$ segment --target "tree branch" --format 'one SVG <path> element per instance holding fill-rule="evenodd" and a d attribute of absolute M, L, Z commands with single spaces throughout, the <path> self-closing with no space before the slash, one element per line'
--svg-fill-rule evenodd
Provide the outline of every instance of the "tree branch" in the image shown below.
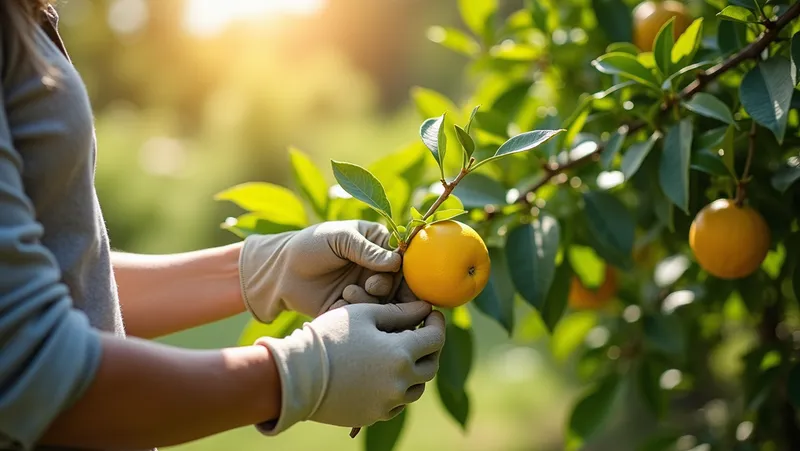
<path fill-rule="evenodd" d="M 674 97 L 662 105 L 661 112 L 668 111 L 676 102 L 689 99 L 702 90 L 722 75 L 749 59 L 757 59 L 767 47 L 778 39 L 780 31 L 793 20 L 800 15 L 800 1 L 792 5 L 786 12 L 773 22 L 774 26 L 761 35 L 758 39 L 726 60 L 698 74 L 697 78 L 680 92 L 678 96 Z M 549 166 L 541 179 L 518 196 L 515 203 L 530 203 L 527 198 L 549 182 L 556 176 L 564 172 L 592 161 L 596 161 L 607 145 L 606 143 L 600 143 L 594 151 L 577 159 L 561 165 Z M 628 134 L 641 130 L 646 124 L 638 120 L 628 126 Z"/>
<path fill-rule="evenodd" d="M 459 183 L 469 172 L 467 168 L 462 168 L 458 175 L 452 182 L 448 183 L 442 179 L 444 190 L 437 200 L 435 201 L 423 216 L 422 219 L 425 220 L 432 216 L 441 205 L 450 195 Z M 424 226 L 422 225 L 418 225 L 413 229 L 404 242 L 401 243 L 398 252 L 403 255 L 408 245 L 414 237 Z"/>

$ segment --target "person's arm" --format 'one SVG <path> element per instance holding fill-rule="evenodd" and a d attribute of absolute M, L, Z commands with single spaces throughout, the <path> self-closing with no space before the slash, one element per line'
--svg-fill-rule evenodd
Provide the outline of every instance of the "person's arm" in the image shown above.
<path fill-rule="evenodd" d="M 281 405 L 281 385 L 275 363 L 266 347 L 258 345 L 220 350 L 200 351 L 174 348 L 134 338 L 125 340 L 104 336 L 102 340 L 103 356 L 95 379 L 82 398 L 56 418 L 42 439 L 40 444 L 95 449 L 138 449 L 176 445 L 239 427 L 247 426 L 278 418 Z"/>
<path fill-rule="evenodd" d="M 111 255 L 127 334 L 143 338 L 153 338 L 222 319 L 246 311 L 242 297 L 238 266 L 241 242 L 230 245 L 197 251 L 170 255 L 143 255 L 116 252 Z"/>

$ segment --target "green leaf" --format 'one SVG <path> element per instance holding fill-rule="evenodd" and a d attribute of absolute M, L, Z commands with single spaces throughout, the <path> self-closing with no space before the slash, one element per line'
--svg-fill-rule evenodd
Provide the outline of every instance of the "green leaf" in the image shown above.
<path fill-rule="evenodd" d="M 286 224 L 302 226 L 307 226 L 307 216 L 302 203 L 293 192 L 286 188 L 278 185 L 262 182 L 249 182 L 234 186 L 215 195 L 214 200 L 227 200 L 250 212 L 258 213 L 260 218 L 265 219 L 277 224 Z"/>
<path fill-rule="evenodd" d="M 497 0 L 459 0 L 458 4 L 460 13 L 463 21 L 472 32 L 479 36 L 483 37 L 485 41 L 489 41 L 493 33 L 493 26 L 492 21 L 494 18 L 498 7 Z"/>
<path fill-rule="evenodd" d="M 661 374 L 653 361 L 649 359 L 644 359 L 640 361 L 638 370 L 636 374 L 638 390 L 645 404 L 653 413 L 660 420 L 665 412 L 666 402 L 666 396 L 660 385 L 660 378 Z"/>
<path fill-rule="evenodd" d="M 405 220 L 403 214 L 408 206 L 412 196 L 412 189 L 408 182 L 404 179 L 396 175 L 392 175 L 384 179 L 382 183 L 390 205 L 393 219 L 397 222 L 401 222 Z"/>
<path fill-rule="evenodd" d="M 258 339 L 262 337 L 267 337 L 282 338 L 288 335 L 296 329 L 300 327 L 306 322 L 310 320 L 309 318 L 296 312 L 287 310 L 282 312 L 270 323 L 266 324 L 255 319 L 250 319 L 239 337 L 238 342 L 240 346 L 250 346 Z"/>
<path fill-rule="evenodd" d="M 618 376 L 612 373 L 595 386 L 589 389 L 574 406 L 570 415 L 569 422 L 569 426 L 570 434 L 583 440 L 590 438 L 601 426 L 609 413 L 617 395 L 618 381 Z"/>
<path fill-rule="evenodd" d="M 515 289 L 511 280 L 506 260 L 505 250 L 497 247 L 489 247 L 489 256 L 491 264 L 491 273 L 486 286 L 473 302 L 480 311 L 496 321 L 508 332 L 509 336 L 513 333 L 514 319 L 514 305 Z"/>
<path fill-rule="evenodd" d="M 511 138 L 501 145 L 492 157 L 483 160 L 475 164 L 472 168 L 476 168 L 488 162 L 496 160 L 502 157 L 516 153 L 532 150 L 545 143 L 558 134 L 565 131 L 563 128 L 558 130 L 536 130 L 522 133 Z"/>
<path fill-rule="evenodd" d="M 302 229 L 302 226 L 294 224 L 281 224 L 275 223 L 267 219 L 262 218 L 259 213 L 246 213 L 236 218 L 228 218 L 221 226 L 222 229 L 227 230 L 242 238 L 255 234 L 266 235 L 275 234 Z"/>
<path fill-rule="evenodd" d="M 781 168 L 775 172 L 771 179 L 772 186 L 779 192 L 783 193 L 796 182 L 800 179 L 800 165 L 793 165 L 791 166 L 786 166 Z"/>
<path fill-rule="evenodd" d="M 728 125 L 716 128 L 705 131 L 696 138 L 693 143 L 694 149 L 705 149 L 714 151 L 719 149 L 723 144 L 727 132 L 730 127 Z"/>
<path fill-rule="evenodd" d="M 632 28 L 633 23 L 631 9 L 621 0 L 592 0 L 592 11 L 595 13 L 597 21 L 608 40 L 612 42 L 631 42 L 633 33 Z"/>
<path fill-rule="evenodd" d="M 339 184 L 344 190 L 355 198 L 363 202 L 376 211 L 391 221 L 392 215 L 391 206 L 383 186 L 378 179 L 373 176 L 369 171 L 355 164 L 332 160 L 332 167 L 334 176 Z"/>
<path fill-rule="evenodd" d="M 589 289 L 598 289 L 605 280 L 606 264 L 591 247 L 574 244 L 568 248 L 567 254 L 572 266 L 575 276 L 579 278 L 582 284 Z"/>
<path fill-rule="evenodd" d="M 720 100 L 711 94 L 701 92 L 694 95 L 690 101 L 681 102 L 685 108 L 697 114 L 724 122 L 739 128 L 728 106 Z"/>
<path fill-rule="evenodd" d="M 718 176 L 730 176 L 732 175 L 722 158 L 718 154 L 706 149 L 702 149 L 692 153 L 690 168 L 713 175 Z"/>
<path fill-rule="evenodd" d="M 692 140 L 693 136 L 692 121 L 685 119 L 667 129 L 659 165 L 659 182 L 662 189 L 669 200 L 680 209 L 688 214 L 689 202 L 689 172 Z"/>
<path fill-rule="evenodd" d="M 560 225 L 554 217 L 546 213 L 542 213 L 539 217 L 530 224 L 518 226 L 509 231 L 507 237 L 507 262 L 514 285 L 522 297 L 534 308 L 541 310 L 544 306 L 555 275 L 556 267 L 555 261 L 560 241 Z"/>
<path fill-rule="evenodd" d="M 606 48 L 606 53 L 619 52 L 628 53 L 635 56 L 639 54 L 640 50 L 631 42 L 611 42 Z"/>
<path fill-rule="evenodd" d="M 797 32 L 792 36 L 791 41 L 791 60 L 796 72 L 800 71 L 800 32 Z M 799 80 L 800 78 L 797 78 L 797 74 L 795 80 Z"/>
<path fill-rule="evenodd" d="M 366 433 L 365 441 L 366 451 L 391 451 L 395 449 L 406 421 L 408 406 L 407 406 L 392 418 L 386 421 L 380 421 L 366 428 L 365 435 Z"/>
<path fill-rule="evenodd" d="M 469 330 L 461 328 L 451 322 L 446 327 L 446 340 L 439 359 L 439 368 L 436 379 L 436 383 L 441 401 L 448 412 L 464 429 L 469 416 L 469 398 L 464 389 L 473 363 L 473 337 Z"/>
<path fill-rule="evenodd" d="M 574 273 L 569 259 L 565 258 L 557 268 L 543 307 L 541 309 L 541 317 L 551 334 L 554 332 L 566 309 L 572 280 Z"/>
<path fill-rule="evenodd" d="M 800 363 L 795 362 L 789 372 L 787 380 L 787 391 L 788 397 L 790 401 L 796 408 L 800 408 Z"/>
<path fill-rule="evenodd" d="M 652 71 L 646 68 L 633 56 L 626 53 L 614 52 L 603 55 L 591 62 L 593 66 L 602 73 L 613 75 L 619 75 L 638 82 L 644 85 L 652 88 L 660 92 L 659 83 Z"/>
<path fill-rule="evenodd" d="M 729 3 L 732 5 L 743 7 L 753 11 L 758 11 L 758 5 L 756 4 L 756 0 L 729 0 Z"/>
<path fill-rule="evenodd" d="M 448 98 L 439 92 L 429 89 L 416 86 L 411 89 L 411 95 L 414 101 L 418 111 L 424 118 L 431 118 L 440 116 L 446 113 L 456 114 L 459 110 L 456 105 Z"/>
<path fill-rule="evenodd" d="M 740 96 L 742 105 L 747 112 L 756 122 L 772 131 L 779 144 L 783 143 L 791 100 L 794 89 L 794 68 L 789 60 L 781 56 L 777 56 L 761 62 L 744 76 L 740 85 Z"/>
<path fill-rule="evenodd" d="M 722 19 L 745 23 L 759 23 L 758 18 L 748 9 L 738 6 L 731 5 L 726 7 L 716 15 Z"/>
<path fill-rule="evenodd" d="M 619 266 L 626 266 L 632 254 L 635 230 L 635 223 L 632 215 L 620 200 L 607 192 L 601 191 L 588 191 L 583 194 L 588 231 L 594 238 L 599 246 L 596 250 L 601 257 Z"/>
<path fill-rule="evenodd" d="M 662 27 L 656 37 L 653 49 L 653 53 L 655 60 L 657 66 L 662 75 L 667 76 L 671 74 L 671 67 L 672 63 L 671 58 L 672 50 L 675 43 L 674 34 L 674 17 L 671 17 Z"/>
<path fill-rule="evenodd" d="M 601 166 L 606 169 L 610 168 L 615 156 L 621 149 L 627 135 L 627 128 L 622 127 L 615 132 L 614 132 L 607 142 L 601 154 Z"/>
<path fill-rule="evenodd" d="M 509 122 L 504 116 L 493 111 L 479 111 L 475 113 L 475 120 L 479 129 L 500 137 L 504 137 L 508 136 L 508 130 Z"/>
<path fill-rule="evenodd" d="M 673 314 L 666 315 L 656 314 L 643 317 L 643 326 L 645 337 L 645 344 L 652 350 L 674 357 L 681 357 L 686 351 L 686 338 L 680 318 Z"/>
<path fill-rule="evenodd" d="M 293 175 L 295 182 L 299 187 L 303 194 L 308 200 L 312 208 L 320 219 L 326 219 L 329 199 L 328 194 L 328 185 L 319 169 L 313 163 L 308 156 L 296 148 L 290 147 L 289 152 Z"/>
<path fill-rule="evenodd" d="M 606 90 L 597 92 L 591 95 L 596 100 L 602 99 L 608 96 L 617 92 L 618 91 L 628 87 L 634 86 L 638 83 L 632 80 L 628 80 L 614 85 Z"/>
<path fill-rule="evenodd" d="M 518 113 L 520 109 L 530 97 L 530 91 L 534 81 L 527 79 L 523 79 L 520 81 L 509 83 L 508 87 L 499 94 L 492 103 L 490 110 L 509 119 L 513 119 Z"/>
<path fill-rule="evenodd" d="M 447 209 L 462 210 L 466 208 L 458 196 L 451 194 L 439 206 L 436 210 L 449 210 Z M 439 194 L 430 193 L 424 198 L 419 210 L 425 212 L 429 211 L 432 206 L 439 198 Z"/>
<path fill-rule="evenodd" d="M 705 67 L 709 67 L 714 65 L 713 61 L 702 61 L 697 63 L 686 66 L 676 72 L 668 77 L 661 85 L 663 90 L 667 90 L 671 88 L 673 83 L 679 83 L 681 78 L 688 73 L 692 71 L 700 69 Z"/>
<path fill-rule="evenodd" d="M 446 209 L 444 210 L 438 210 L 434 213 L 432 222 L 436 222 L 448 220 L 452 219 L 459 216 L 467 213 L 467 211 L 462 209 Z"/>
<path fill-rule="evenodd" d="M 471 137 L 464 129 L 457 125 L 454 125 L 457 137 L 464 151 L 465 159 L 465 164 L 473 154 L 475 149 L 475 143 Z"/>
<path fill-rule="evenodd" d="M 434 26 L 428 29 L 427 36 L 429 40 L 453 51 L 470 57 L 474 57 L 481 51 L 481 45 L 470 36 L 460 30 L 450 27 Z"/>
<path fill-rule="evenodd" d="M 629 147 L 629 148 L 622 158 L 621 169 L 626 180 L 631 179 L 639 169 L 658 139 L 662 136 L 660 133 L 656 131 L 650 135 L 650 136 L 647 140 L 635 143 Z"/>
<path fill-rule="evenodd" d="M 598 319 L 596 313 L 589 311 L 580 311 L 570 314 L 562 318 L 553 332 L 551 340 L 551 351 L 554 358 L 558 361 L 563 361 L 567 358 L 583 343 L 585 338 L 588 333 L 597 323 Z"/>
<path fill-rule="evenodd" d="M 465 127 L 465 131 L 469 134 L 471 129 L 472 124 L 480 107 L 480 105 L 476 105 L 473 109 L 471 113 L 467 123 Z"/>
<path fill-rule="evenodd" d="M 500 183 L 493 179 L 479 173 L 471 173 L 460 182 L 456 187 L 453 192 L 461 201 L 465 209 L 478 208 L 482 208 L 488 204 L 502 205 L 506 203 L 506 191 Z"/>
<path fill-rule="evenodd" d="M 422 220 L 423 218 L 423 213 L 419 212 L 416 208 L 412 206 L 411 209 L 411 215 L 412 219 L 417 220 Z"/>
<path fill-rule="evenodd" d="M 522 44 L 509 41 L 505 41 L 497 45 L 492 46 L 489 50 L 489 55 L 498 60 L 518 62 L 530 62 L 535 61 L 541 57 L 543 53 L 542 47 L 528 44 Z"/>
<path fill-rule="evenodd" d="M 747 45 L 747 25 L 743 23 L 730 21 L 721 21 L 718 26 L 717 37 L 718 45 L 723 55 L 731 54 L 739 51 Z"/>
<path fill-rule="evenodd" d="M 446 139 L 445 128 L 446 112 L 439 117 L 427 119 L 421 126 L 420 131 L 420 135 L 423 142 L 433 155 L 440 169 L 442 179 L 444 179 L 444 164 L 446 152 Z"/>
<path fill-rule="evenodd" d="M 672 49 L 671 59 L 673 64 L 680 68 L 688 65 L 694 58 L 701 44 L 703 35 L 703 28 L 704 22 L 702 17 L 694 20 L 686 30 L 679 36 Z"/>

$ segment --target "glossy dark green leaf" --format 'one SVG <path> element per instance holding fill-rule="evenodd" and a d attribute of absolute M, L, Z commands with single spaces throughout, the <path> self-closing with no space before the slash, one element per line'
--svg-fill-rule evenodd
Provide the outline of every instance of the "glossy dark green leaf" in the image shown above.
<path fill-rule="evenodd" d="M 758 5 L 756 4 L 756 0 L 729 0 L 728 4 L 741 7 L 746 8 L 752 11 L 758 11 Z"/>
<path fill-rule="evenodd" d="M 673 83 L 678 84 L 682 78 L 684 76 L 694 71 L 698 71 L 705 68 L 710 67 L 714 65 L 714 61 L 703 61 L 688 65 L 678 70 L 674 73 L 665 79 L 661 86 L 663 90 L 667 90 L 671 89 Z"/>
<path fill-rule="evenodd" d="M 215 195 L 213 199 L 230 201 L 245 210 L 258 214 L 260 218 L 279 224 L 296 225 L 303 226 L 307 225 L 307 216 L 302 203 L 293 192 L 282 186 L 264 182 L 246 182 L 227 189 Z"/>
<path fill-rule="evenodd" d="M 506 191 L 500 183 L 489 177 L 479 173 L 471 173 L 458 184 L 453 193 L 460 199 L 465 209 L 477 208 L 481 208 L 488 204 L 502 205 L 506 203 Z"/>
<path fill-rule="evenodd" d="M 592 65 L 599 71 L 606 74 L 617 75 L 627 78 L 660 91 L 658 80 L 651 70 L 647 68 L 632 55 L 627 53 L 615 52 L 606 54 L 592 61 Z"/>
<path fill-rule="evenodd" d="M 622 202 L 612 195 L 603 191 L 589 191 L 583 194 L 588 231 L 598 243 L 597 253 L 605 259 L 620 266 L 625 266 L 632 254 L 635 230 L 634 218 Z"/>
<path fill-rule="evenodd" d="M 544 305 L 541 309 L 541 316 L 543 321 L 550 332 L 553 333 L 564 313 L 568 304 L 568 298 L 572 280 L 574 273 L 569 259 L 565 258 L 557 268 Z"/>
<path fill-rule="evenodd" d="M 505 156 L 534 149 L 545 143 L 557 135 L 566 130 L 560 129 L 558 130 L 536 130 L 522 133 L 511 138 L 501 145 L 492 157 L 488 158 L 477 163 L 472 167 L 476 168 L 484 164 L 498 159 Z"/>
<path fill-rule="evenodd" d="M 701 92 L 694 95 L 691 100 L 682 103 L 685 108 L 697 114 L 717 120 L 732 125 L 738 129 L 739 128 L 728 106 L 716 97 L 710 94 Z"/>
<path fill-rule="evenodd" d="M 507 260 L 511 278 L 518 292 L 532 307 L 541 310 L 545 304 L 556 270 L 555 258 L 558 251 L 560 240 L 560 225 L 554 217 L 546 213 L 542 213 L 533 223 L 516 227 L 508 232 L 506 247 Z"/>
<path fill-rule="evenodd" d="M 472 367 L 473 359 L 473 338 L 470 330 L 464 329 L 450 322 L 446 327 L 446 340 L 440 356 L 439 368 L 436 379 L 436 383 L 440 398 L 448 413 L 465 429 L 469 414 L 469 398 L 465 390 L 465 386 Z"/>
<path fill-rule="evenodd" d="M 454 125 L 457 137 L 465 153 L 467 161 L 473 154 L 475 149 L 475 145 L 474 141 L 468 133 L 462 128 L 458 125 Z"/>
<path fill-rule="evenodd" d="M 739 91 L 742 104 L 747 112 L 756 122 L 772 131 L 779 144 L 782 144 L 786 130 L 790 103 L 794 89 L 795 70 L 789 59 L 781 56 L 776 56 L 760 63 L 746 74 L 742 80 Z"/>
<path fill-rule="evenodd" d="M 797 73 L 800 73 L 800 32 L 797 32 L 792 36 L 791 41 L 791 59 Z M 796 81 L 800 81 L 796 73 Z"/>
<path fill-rule="evenodd" d="M 480 44 L 472 37 L 460 30 L 450 27 L 433 26 L 429 29 L 427 35 L 428 39 L 453 51 L 470 57 L 474 57 L 480 52 L 481 48 Z"/>
<path fill-rule="evenodd" d="M 392 214 L 391 206 L 383 186 L 377 178 L 364 168 L 354 164 L 332 160 L 332 165 L 334 176 L 341 187 L 348 193 L 386 217 L 391 218 Z"/>
<path fill-rule="evenodd" d="M 653 350 L 674 357 L 680 357 L 686 352 L 686 339 L 683 325 L 678 317 L 673 314 L 667 315 L 659 314 L 645 316 L 643 319 L 643 325 L 646 345 Z"/>
<path fill-rule="evenodd" d="M 718 154 L 706 149 L 702 149 L 692 153 L 690 168 L 696 170 L 717 176 L 729 176 L 733 175 L 730 173 L 723 160 Z"/>
<path fill-rule="evenodd" d="M 758 23 L 758 19 L 752 11 L 740 6 L 731 5 L 726 7 L 716 15 L 722 19 L 745 23 Z"/>
<path fill-rule="evenodd" d="M 592 11 L 595 13 L 597 21 L 608 40 L 612 42 L 631 42 L 633 33 L 632 28 L 633 23 L 631 10 L 627 4 L 621 0 L 592 0 Z"/>
<path fill-rule="evenodd" d="M 671 68 L 672 66 L 672 50 L 675 43 L 674 34 L 674 17 L 668 20 L 662 27 L 656 37 L 653 49 L 653 54 L 657 67 L 663 76 L 669 76 L 672 72 Z"/>
<path fill-rule="evenodd" d="M 446 153 L 446 135 L 445 130 L 446 112 L 437 118 L 430 118 L 423 122 L 420 128 L 420 135 L 425 146 L 430 150 L 440 169 L 442 177 L 444 179 L 444 164 Z"/>
<path fill-rule="evenodd" d="M 476 307 L 485 314 L 496 321 L 508 332 L 509 336 L 513 333 L 514 319 L 514 299 L 516 292 L 511 279 L 504 249 L 496 247 L 489 247 L 489 256 L 491 263 L 491 272 L 489 280 L 485 288 L 473 301 Z"/>
<path fill-rule="evenodd" d="M 405 425 L 407 414 L 409 408 L 407 405 L 399 414 L 387 421 L 380 421 L 366 428 L 365 433 L 365 447 L 366 451 L 391 451 L 395 449 Z"/>
<path fill-rule="evenodd" d="M 617 394 L 619 382 L 618 377 L 614 374 L 612 374 L 590 389 L 582 396 L 574 406 L 570 415 L 569 422 L 569 429 L 571 434 L 583 440 L 590 438 L 603 424 L 611 410 Z"/>
<path fill-rule="evenodd" d="M 689 204 L 689 176 L 691 149 L 693 134 L 692 121 L 684 119 L 669 128 L 664 139 L 664 145 L 659 164 L 659 183 L 664 193 L 673 204 L 685 212 L 688 212 Z"/>
<path fill-rule="evenodd" d="M 724 55 L 731 54 L 739 51 L 747 45 L 746 34 L 747 36 L 747 24 L 733 21 L 721 21 L 718 26 L 717 35 L 717 39 L 720 50 Z"/>
<path fill-rule="evenodd" d="M 635 56 L 639 54 L 640 50 L 631 42 L 626 42 L 621 41 L 610 43 L 606 48 L 606 53 L 618 52 L 627 53 Z"/>
<path fill-rule="evenodd" d="M 800 179 L 800 165 L 794 165 L 792 166 L 786 166 L 781 168 L 775 172 L 771 179 L 771 183 L 774 188 L 780 192 L 784 192 Z"/>
<path fill-rule="evenodd" d="M 530 89 L 534 82 L 528 79 L 513 83 L 500 94 L 494 101 L 491 106 L 491 111 L 510 119 L 515 117 L 521 107 L 530 96 Z"/>
<path fill-rule="evenodd" d="M 658 132 L 654 132 L 646 140 L 635 143 L 627 150 L 623 156 L 621 164 L 621 170 L 626 180 L 631 179 L 639 169 L 646 158 L 657 141 L 662 135 Z"/>
<path fill-rule="evenodd" d="M 320 170 L 316 167 L 308 156 L 296 148 L 290 148 L 289 152 L 293 175 L 295 182 L 311 205 L 315 213 L 322 219 L 327 218 L 328 198 L 328 185 L 323 176 Z"/>
<path fill-rule="evenodd" d="M 650 360 L 645 359 L 640 362 L 636 376 L 638 389 L 644 403 L 658 419 L 662 418 L 665 411 L 666 403 L 666 397 L 660 385 L 660 373 L 656 364 Z"/>
<path fill-rule="evenodd" d="M 475 123 L 478 128 L 494 135 L 504 138 L 508 136 L 508 130 L 509 122 L 503 115 L 489 110 L 482 111 L 475 112 Z"/>
<path fill-rule="evenodd" d="M 714 151 L 718 149 L 722 146 L 728 127 L 724 126 L 705 131 L 699 135 L 694 139 L 693 146 L 693 150 L 704 149 Z"/>
<path fill-rule="evenodd" d="M 610 168 L 615 156 L 621 149 L 627 135 L 627 128 L 620 128 L 612 134 L 612 135 L 606 143 L 601 155 L 601 166 L 606 169 Z"/>

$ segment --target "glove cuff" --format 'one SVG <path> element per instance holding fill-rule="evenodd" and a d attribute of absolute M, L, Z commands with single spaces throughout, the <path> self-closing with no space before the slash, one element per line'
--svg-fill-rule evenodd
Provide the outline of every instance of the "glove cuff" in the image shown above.
<path fill-rule="evenodd" d="M 239 275 L 241 295 L 247 311 L 259 322 L 269 324 L 286 308 L 279 295 L 278 282 L 282 270 L 277 263 L 280 252 L 295 232 L 286 232 L 281 234 L 271 235 L 249 235 L 244 239 L 239 258 Z"/>
<path fill-rule="evenodd" d="M 265 436 L 276 436 L 299 422 L 306 421 L 316 412 L 324 397 L 327 390 L 330 371 L 330 363 L 323 340 L 308 322 L 302 328 L 294 331 L 291 335 L 281 339 L 270 337 L 261 337 L 254 344 L 266 346 L 274 357 L 280 380 L 282 397 L 280 414 L 277 420 L 257 424 L 256 429 Z"/>

